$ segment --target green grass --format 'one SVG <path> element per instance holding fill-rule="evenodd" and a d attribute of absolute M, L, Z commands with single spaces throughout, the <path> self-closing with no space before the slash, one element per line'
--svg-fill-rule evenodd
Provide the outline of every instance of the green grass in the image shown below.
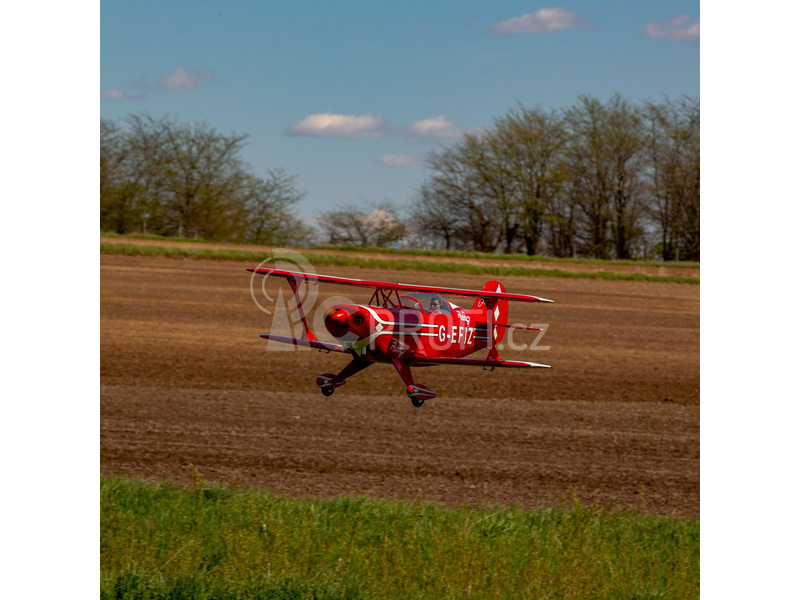
<path fill-rule="evenodd" d="M 607 510 L 575 504 L 572 508 L 525 511 L 514 509 L 453 509 L 420 502 L 397 502 L 363 498 L 301 499 L 207 485 L 198 479 L 193 489 L 118 479 L 101 478 L 101 598 L 329 598 L 537 598 L 682 599 L 699 597 L 699 521 Z"/>
<path fill-rule="evenodd" d="M 700 268 L 700 262 L 684 261 L 673 261 L 667 262 L 647 260 L 621 259 L 622 260 L 542 256 L 538 255 L 516 254 L 501 254 L 450 250 L 420 249 L 402 249 L 367 247 L 348 245 L 333 246 L 329 245 L 322 245 L 309 248 L 319 250 L 370 253 L 376 253 L 407 256 L 422 256 L 490 260 L 510 260 L 526 262 L 580 263 L 598 265 L 620 265 L 683 268 Z M 226 243 L 194 238 L 159 236 L 155 235 L 129 234 L 122 235 L 114 233 L 101 232 L 101 236 L 125 239 L 135 239 L 203 243 Z M 265 246 L 265 252 L 270 251 Z"/>
<path fill-rule="evenodd" d="M 413 256 L 424 256 L 490 260 L 508 260 L 534 262 L 575 263 L 586 264 L 648 266 L 678 268 L 700 268 L 700 262 L 684 261 L 676 261 L 666 262 L 647 260 L 621 259 L 604 259 L 560 257 L 520 254 L 499 254 L 482 252 L 426 249 L 407 249 L 373 248 L 343 245 L 345 246 L 315 246 L 314 249 L 339 251 L 393 254 Z"/>
<path fill-rule="evenodd" d="M 478 275 L 559 277 L 583 279 L 598 279 L 622 281 L 640 281 L 699 284 L 700 279 L 677 276 L 655 276 L 638 273 L 592 272 L 575 273 L 556 269 L 478 265 L 466 263 L 438 262 L 398 258 L 367 258 L 306 251 L 302 253 L 317 267 L 328 266 L 341 266 L 376 269 L 408 270 L 451 273 L 465 273 Z M 235 250 L 217 250 L 213 249 L 146 246 L 132 244 L 100 242 L 100 253 L 146 256 L 182 257 L 253 262 L 253 266 L 270 257 L 270 253 Z"/>

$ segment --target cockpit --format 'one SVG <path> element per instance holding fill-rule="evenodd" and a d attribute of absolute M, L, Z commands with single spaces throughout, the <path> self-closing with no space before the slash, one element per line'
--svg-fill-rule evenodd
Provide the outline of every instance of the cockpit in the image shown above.
<path fill-rule="evenodd" d="M 399 298 L 401 306 L 419 311 L 425 314 L 435 313 L 448 314 L 452 314 L 452 308 L 450 303 L 439 295 L 435 294 L 418 292 L 411 292 L 401 295 Z"/>

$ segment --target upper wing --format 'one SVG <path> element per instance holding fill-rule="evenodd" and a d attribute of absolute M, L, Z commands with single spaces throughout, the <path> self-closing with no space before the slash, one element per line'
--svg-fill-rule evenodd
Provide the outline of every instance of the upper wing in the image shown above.
<path fill-rule="evenodd" d="M 488 298 L 517 301 L 538 302 L 552 303 L 552 300 L 528 295 L 480 290 L 468 290 L 457 288 L 398 283 L 370 280 L 366 280 L 306 273 L 265 268 L 252 268 L 247 271 L 268 275 L 276 275 L 281 277 L 301 279 L 311 282 L 323 282 L 351 286 L 387 290 L 410 291 L 433 293 L 456 296 L 476 298 Z"/>
<path fill-rule="evenodd" d="M 407 362 L 411 366 L 433 365 L 440 364 L 471 365 L 476 366 L 491 367 L 520 368 L 554 368 L 548 365 L 523 361 L 506 360 L 502 359 L 497 360 L 477 359 L 454 357 L 414 357 Z"/>

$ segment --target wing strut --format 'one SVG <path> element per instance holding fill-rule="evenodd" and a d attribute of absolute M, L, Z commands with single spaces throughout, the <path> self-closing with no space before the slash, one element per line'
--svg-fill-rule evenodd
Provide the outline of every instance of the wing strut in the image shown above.
<path fill-rule="evenodd" d="M 296 278 L 292 276 L 286 278 L 293 291 L 303 328 L 303 336 L 301 339 L 312 341 L 317 341 L 317 339 L 308 326 L 299 293 L 299 284 Z"/>

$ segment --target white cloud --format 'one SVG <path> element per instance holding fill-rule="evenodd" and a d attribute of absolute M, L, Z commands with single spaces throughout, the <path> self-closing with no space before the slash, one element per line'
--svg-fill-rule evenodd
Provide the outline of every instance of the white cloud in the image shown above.
<path fill-rule="evenodd" d="M 420 120 L 403 127 L 391 128 L 386 125 L 382 116 L 364 115 L 359 116 L 326 113 L 308 115 L 287 130 L 289 136 L 304 136 L 346 138 L 384 137 L 388 136 L 429 138 L 443 141 L 459 139 L 464 133 L 475 133 L 479 130 L 460 130 L 443 115 L 433 118 Z M 402 166 L 397 164 L 380 161 L 388 166 Z M 406 155 L 384 155 L 389 157 L 397 157 Z M 387 158 L 391 162 L 393 158 Z"/>
<path fill-rule="evenodd" d="M 409 166 L 423 162 L 424 158 L 420 156 L 404 154 L 386 154 L 379 157 L 379 161 L 382 165 L 392 167 L 404 167 Z"/>
<path fill-rule="evenodd" d="M 106 99 L 118 100 L 126 97 L 126 95 L 123 91 L 118 88 L 112 88 L 112 89 L 101 91 L 101 98 Z"/>
<path fill-rule="evenodd" d="M 177 90 L 186 89 L 195 89 L 199 80 L 204 79 L 209 80 L 213 78 L 214 74 L 211 69 L 202 69 L 196 72 L 190 72 L 180 65 L 171 75 L 159 79 L 158 86 L 165 89 Z"/>
<path fill-rule="evenodd" d="M 649 23 L 645 26 L 641 33 L 646 37 L 653 39 L 664 39 L 671 42 L 676 42 L 699 39 L 700 35 L 700 22 L 689 23 L 690 17 L 687 13 L 673 18 Z"/>
<path fill-rule="evenodd" d="M 289 135 L 304 136 L 347 138 L 380 137 L 387 132 L 383 124 L 383 117 L 370 115 L 364 115 L 358 116 L 326 113 L 308 115 L 289 129 Z"/>
<path fill-rule="evenodd" d="M 594 24 L 583 20 L 579 15 L 572 11 L 561 8 L 543 8 L 534 13 L 525 14 L 511 19 L 496 23 L 491 27 L 490 32 L 499 35 L 509 35 L 523 33 L 541 34 L 545 35 L 554 33 L 561 30 L 584 28 L 590 29 L 594 28 Z"/>
<path fill-rule="evenodd" d="M 463 133 L 455 127 L 452 123 L 446 120 L 444 114 L 434 118 L 424 119 L 411 124 L 406 131 L 406 135 L 425 137 L 432 137 L 447 138 L 460 137 Z"/>

